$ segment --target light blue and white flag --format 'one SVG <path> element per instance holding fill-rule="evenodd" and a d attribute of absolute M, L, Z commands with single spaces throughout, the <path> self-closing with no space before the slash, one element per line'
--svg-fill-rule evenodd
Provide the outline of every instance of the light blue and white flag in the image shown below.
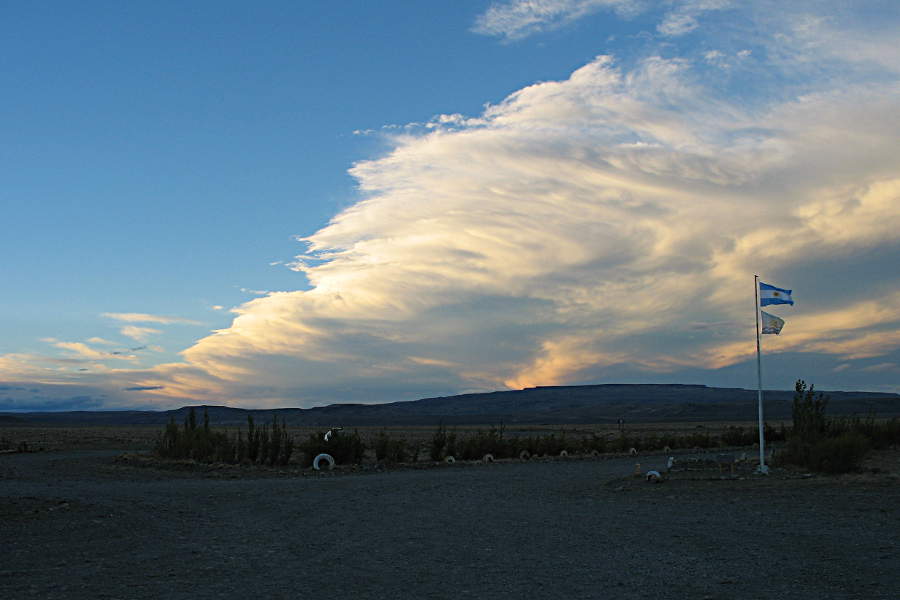
<path fill-rule="evenodd" d="M 759 281 L 760 291 L 760 306 L 765 306 L 773 304 L 786 304 L 793 305 L 794 303 L 791 297 L 792 290 L 782 289 Z"/>
<path fill-rule="evenodd" d="M 760 311 L 762 320 L 762 327 L 761 334 L 779 334 L 785 324 L 784 320 L 774 315 L 768 313 L 764 311 Z"/>

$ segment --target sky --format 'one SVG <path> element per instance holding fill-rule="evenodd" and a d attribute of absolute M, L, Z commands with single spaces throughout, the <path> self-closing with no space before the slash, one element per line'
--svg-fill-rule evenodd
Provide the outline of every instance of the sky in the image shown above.
<path fill-rule="evenodd" d="M 692 383 L 754 389 L 756 378 L 753 279 L 793 290 L 794 306 L 767 307 L 787 322 L 781 334 L 762 337 L 764 387 L 789 390 L 799 377 L 825 390 L 900 391 L 900 31 L 900 3 L 884 1 L 570 0 L 297 3 L 296 2 L 17 3 L 6 7 L 0 29 L 0 217 L 0 410 L 162 409 L 199 403 L 254 407 L 309 407 L 342 402 L 378 403 L 468 392 L 598 383 Z"/>

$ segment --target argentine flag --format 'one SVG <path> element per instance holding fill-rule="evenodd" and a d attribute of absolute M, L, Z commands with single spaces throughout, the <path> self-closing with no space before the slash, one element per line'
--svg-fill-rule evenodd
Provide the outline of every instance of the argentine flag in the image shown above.
<path fill-rule="evenodd" d="M 788 290 L 780 288 L 759 281 L 760 291 L 760 306 L 765 306 L 775 304 L 786 304 L 793 305 L 794 303 L 791 297 L 792 290 Z"/>

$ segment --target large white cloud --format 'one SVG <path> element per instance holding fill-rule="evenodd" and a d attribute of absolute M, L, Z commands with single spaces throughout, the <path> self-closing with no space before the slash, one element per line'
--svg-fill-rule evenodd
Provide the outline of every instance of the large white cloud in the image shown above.
<path fill-rule="evenodd" d="M 313 286 L 312 290 L 272 294 L 245 304 L 231 327 L 201 341 L 184 353 L 194 371 L 184 378 L 186 395 L 201 389 L 230 398 L 253 396 L 268 402 L 374 401 L 464 390 L 584 381 L 604 375 L 611 366 L 627 364 L 651 372 L 673 372 L 689 367 L 720 368 L 749 358 L 753 351 L 749 288 L 755 271 L 784 284 L 806 284 L 784 337 L 767 341 L 773 351 L 828 352 L 849 359 L 886 354 L 898 347 L 900 322 L 897 279 L 825 285 L 833 258 L 841 257 L 845 277 L 856 261 L 871 260 L 865 249 L 894 247 L 900 218 L 898 91 L 893 83 L 849 85 L 749 111 L 721 98 L 696 82 L 686 61 L 652 57 L 625 73 L 608 57 L 599 57 L 564 80 L 531 85 L 485 111 L 473 124 L 397 138 L 391 154 L 352 168 L 365 198 L 307 239 L 310 252 L 299 264 Z M 820 299 L 808 292 L 836 288 Z"/>
<path fill-rule="evenodd" d="M 138 372 L 120 370 L 108 374 L 119 386 L 146 387 L 145 399 L 187 398 L 255 405 L 308 405 L 339 401 L 383 401 L 478 389 L 615 380 L 620 373 L 674 374 L 725 368 L 745 361 L 753 355 L 752 279 L 755 272 L 771 283 L 796 287 L 797 308 L 780 311 L 788 323 L 782 337 L 766 336 L 767 351 L 834 357 L 844 375 L 855 360 L 874 360 L 862 367 L 889 377 L 900 343 L 900 282 L 894 265 L 900 251 L 895 232 L 900 228 L 900 93 L 896 77 L 868 38 L 862 56 L 820 52 L 822 26 L 796 16 L 763 45 L 755 38 L 754 56 L 769 47 L 772 68 L 794 84 L 735 96 L 706 81 L 706 60 L 649 56 L 626 68 L 601 55 L 563 80 L 530 85 L 471 118 L 441 115 L 420 133 L 397 136 L 387 156 L 353 166 L 363 199 L 306 239 L 309 251 L 296 262 L 311 284 L 310 290 L 271 293 L 240 306 L 232 326 L 202 339 L 184 352 L 184 362 Z M 685 15 L 718 7 L 721 3 L 680 3 Z M 758 63 L 745 66 L 746 87 L 760 80 Z M 839 30 L 844 44 L 859 33 L 828 23 L 828 36 Z"/>

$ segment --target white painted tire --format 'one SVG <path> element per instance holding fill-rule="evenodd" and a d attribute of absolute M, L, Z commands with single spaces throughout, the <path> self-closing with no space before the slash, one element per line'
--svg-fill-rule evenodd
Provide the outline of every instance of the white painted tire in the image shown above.
<path fill-rule="evenodd" d="M 646 481 L 653 483 L 660 483 L 662 479 L 661 474 L 655 470 L 651 470 L 646 473 Z"/>
<path fill-rule="evenodd" d="M 316 456 L 313 462 L 313 469 L 318 471 L 323 469 L 322 464 L 323 461 L 327 463 L 326 468 L 327 470 L 331 470 L 335 467 L 335 462 L 334 458 L 330 454 L 323 453 Z"/>
<path fill-rule="evenodd" d="M 448 464 L 454 464 L 456 461 L 455 457 L 451 455 L 449 455 L 445 457 L 444 462 Z"/>
<path fill-rule="evenodd" d="M 637 455 L 638 453 L 637 449 L 635 447 L 631 447 L 633 448 L 630 448 L 629 453 L 631 455 Z"/>
<path fill-rule="evenodd" d="M 531 456 L 529 452 L 526 450 L 522 450 L 519 454 L 519 458 L 522 460 L 529 460 Z"/>
<path fill-rule="evenodd" d="M 595 458 L 600 457 L 601 453 L 597 450 L 595 449 L 590 452 L 591 456 Z"/>
<path fill-rule="evenodd" d="M 569 455 L 567 451 L 566 450 L 562 450 L 559 454 L 559 457 L 564 458 L 568 457 Z"/>
<path fill-rule="evenodd" d="M 663 451 L 666 453 L 672 452 L 671 451 L 671 449 L 668 445 L 664 447 Z"/>
<path fill-rule="evenodd" d="M 483 456 L 482 461 L 486 463 L 490 463 L 494 462 L 494 456 L 490 453 L 488 453 Z"/>

